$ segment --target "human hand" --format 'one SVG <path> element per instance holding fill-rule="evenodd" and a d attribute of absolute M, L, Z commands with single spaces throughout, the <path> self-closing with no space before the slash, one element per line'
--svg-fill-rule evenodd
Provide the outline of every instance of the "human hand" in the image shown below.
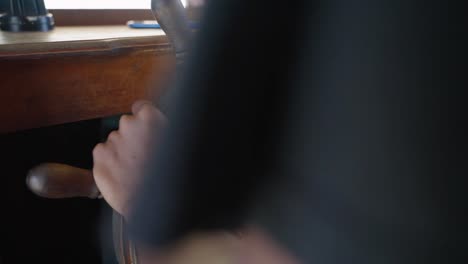
<path fill-rule="evenodd" d="M 123 115 L 120 120 L 119 125 L 119 129 L 110 133 L 106 142 L 98 144 L 93 151 L 93 158 L 94 162 L 93 173 L 97 187 L 98 187 L 103 197 L 111 207 L 125 217 L 128 217 L 132 197 L 140 184 L 142 180 L 144 172 L 152 155 L 159 133 L 166 122 L 165 116 L 148 101 L 138 101 L 133 104 L 132 109 L 133 115 Z"/>

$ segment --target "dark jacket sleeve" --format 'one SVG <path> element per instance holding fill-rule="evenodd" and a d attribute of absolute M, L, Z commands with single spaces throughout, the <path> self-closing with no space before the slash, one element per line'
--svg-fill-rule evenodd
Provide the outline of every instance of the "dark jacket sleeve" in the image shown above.
<path fill-rule="evenodd" d="M 134 224 L 137 233 L 144 235 L 154 243 L 170 240 L 192 230 L 236 228 L 243 223 L 257 189 L 268 177 L 266 169 L 271 164 L 275 146 L 275 134 L 281 125 L 284 106 L 288 99 L 288 88 L 291 82 L 290 75 L 294 73 L 297 62 L 300 58 L 297 54 L 303 35 L 305 4 L 301 2 L 294 5 L 271 5 L 271 1 L 211 1 L 188 64 L 187 71 L 172 92 L 169 114 L 170 125 L 162 144 L 158 149 L 153 167 L 148 169 L 147 181 L 141 192 L 139 206 L 135 211 Z M 279 13 L 283 20 L 278 20 Z"/>
<path fill-rule="evenodd" d="M 441 263 L 462 253 L 467 245 L 461 242 L 465 234 L 466 194 L 461 186 L 466 186 L 466 142 L 463 127 L 466 120 L 466 80 L 461 71 L 467 67 L 462 42 L 464 15 L 443 1 L 420 2 L 411 0 L 299 1 L 294 2 L 225 0 L 212 2 L 184 78 L 175 97 L 169 130 L 150 170 L 133 218 L 134 232 L 156 244 L 167 242 L 191 230 L 207 230 L 238 227 L 246 218 L 261 225 L 308 263 Z"/>

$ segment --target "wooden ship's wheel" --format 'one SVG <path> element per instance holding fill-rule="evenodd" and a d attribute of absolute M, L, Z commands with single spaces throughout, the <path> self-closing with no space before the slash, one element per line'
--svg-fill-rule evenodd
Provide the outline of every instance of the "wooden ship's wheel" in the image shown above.
<path fill-rule="evenodd" d="M 62 164 L 50 163 L 45 163 L 31 169 L 27 177 L 26 182 L 28 186 L 36 195 L 47 198 L 58 199 L 80 197 L 95 199 L 102 198 L 95 182 L 91 171 Z M 183 6 L 179 0 L 152 0 L 152 9 L 157 21 L 168 37 L 173 47 L 175 53 L 177 65 L 183 64 L 190 36 L 190 33 Z M 135 246 L 128 238 L 125 226 L 125 220 L 121 215 L 114 211 L 112 220 L 112 224 L 114 247 L 117 259 L 120 264 L 136 264 L 138 261 Z"/>

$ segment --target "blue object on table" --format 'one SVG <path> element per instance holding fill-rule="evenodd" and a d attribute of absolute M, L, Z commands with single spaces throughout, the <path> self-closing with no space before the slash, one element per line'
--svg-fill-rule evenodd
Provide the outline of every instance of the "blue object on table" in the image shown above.
<path fill-rule="evenodd" d="M 127 22 L 127 24 L 130 28 L 139 29 L 161 29 L 161 26 L 154 20 L 149 20 L 137 21 L 131 20 Z M 199 24 L 195 22 L 189 22 L 189 27 L 193 29 L 195 29 L 199 28 Z"/>

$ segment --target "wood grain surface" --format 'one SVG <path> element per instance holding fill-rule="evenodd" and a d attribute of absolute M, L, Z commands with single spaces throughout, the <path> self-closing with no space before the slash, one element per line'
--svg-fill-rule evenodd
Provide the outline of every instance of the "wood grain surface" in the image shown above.
<path fill-rule="evenodd" d="M 108 116 L 128 112 L 134 100 L 157 96 L 173 71 L 174 59 L 171 47 L 160 30 L 132 30 L 122 26 L 103 26 L 100 27 L 73 27 L 61 28 L 49 33 L 30 33 L 22 34 L 2 33 L 0 40 L 0 133 L 4 133 L 27 129 Z"/>
<path fill-rule="evenodd" d="M 56 9 L 52 10 L 48 10 L 53 14 L 57 26 L 74 26 L 79 25 L 79 26 L 102 25 L 125 25 L 130 20 L 154 20 L 154 17 L 150 9 Z"/>
<path fill-rule="evenodd" d="M 68 27 L 58 27 L 54 30 L 49 32 L 31 32 L 13 33 L 0 31 L 0 59 L 6 59 L 19 56 L 48 55 L 65 53 L 68 54 L 76 52 L 83 53 L 94 51 L 105 51 L 115 49 L 135 48 L 147 46 L 161 46 L 161 48 L 168 48 L 168 41 L 163 31 L 159 29 L 132 29 L 125 26 L 72 26 Z"/>

